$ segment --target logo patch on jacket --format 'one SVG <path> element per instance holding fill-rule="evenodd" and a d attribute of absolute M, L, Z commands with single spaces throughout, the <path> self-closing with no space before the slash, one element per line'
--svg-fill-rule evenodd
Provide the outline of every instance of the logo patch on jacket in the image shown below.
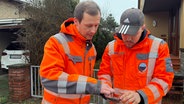
<path fill-rule="evenodd" d="M 139 71 L 141 71 L 141 72 L 145 71 L 147 67 L 146 63 L 140 63 L 138 67 Z"/>

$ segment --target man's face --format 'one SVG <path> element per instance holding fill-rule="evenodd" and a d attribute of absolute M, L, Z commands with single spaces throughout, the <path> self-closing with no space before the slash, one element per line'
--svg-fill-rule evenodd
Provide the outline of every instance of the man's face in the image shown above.
<path fill-rule="evenodd" d="M 139 40 L 144 29 L 144 26 L 142 26 L 142 28 L 141 26 L 135 35 L 123 34 L 121 34 L 122 38 L 122 39 L 124 43 L 128 48 L 132 48 Z"/>
<path fill-rule="evenodd" d="M 99 12 L 98 15 L 94 16 L 92 16 L 86 13 L 84 13 L 83 16 L 83 18 L 81 22 L 80 22 L 76 19 L 75 18 L 75 23 L 80 34 L 88 40 L 92 40 L 93 37 L 97 30 L 100 23 L 101 16 Z"/>

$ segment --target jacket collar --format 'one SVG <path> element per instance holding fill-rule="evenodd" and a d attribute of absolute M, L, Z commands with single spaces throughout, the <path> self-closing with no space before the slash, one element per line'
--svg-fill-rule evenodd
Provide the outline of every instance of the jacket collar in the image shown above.
<path fill-rule="evenodd" d="M 70 18 L 66 20 L 61 24 L 61 27 L 60 32 L 61 32 L 65 34 L 70 35 L 75 39 L 75 41 L 79 42 L 77 43 L 84 46 L 84 43 L 86 43 L 86 38 L 81 35 L 77 29 L 75 24 L 74 23 L 74 18 Z"/>

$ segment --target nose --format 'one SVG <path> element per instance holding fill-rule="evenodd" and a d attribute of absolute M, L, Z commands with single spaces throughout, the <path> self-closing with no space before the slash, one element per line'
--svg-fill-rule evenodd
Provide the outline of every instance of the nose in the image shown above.
<path fill-rule="evenodd" d="M 127 41 L 131 41 L 131 36 L 127 36 Z"/>
<path fill-rule="evenodd" d="M 95 33 L 97 29 L 94 25 L 91 29 L 91 33 L 94 34 L 95 34 Z"/>

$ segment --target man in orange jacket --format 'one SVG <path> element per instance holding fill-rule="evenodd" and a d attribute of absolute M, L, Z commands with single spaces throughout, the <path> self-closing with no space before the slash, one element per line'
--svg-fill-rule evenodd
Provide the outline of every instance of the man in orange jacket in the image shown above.
<path fill-rule="evenodd" d="M 104 82 L 108 83 L 114 87 L 115 91 L 114 96 L 118 97 L 121 101 L 117 104 L 160 104 L 163 96 L 167 94 L 171 87 L 174 75 L 173 70 L 172 64 L 167 43 L 163 40 L 151 35 L 149 31 L 145 28 L 144 19 L 144 15 L 141 10 L 133 8 L 125 10 L 121 16 L 120 23 L 120 27 L 118 33 L 114 37 L 115 39 L 108 44 L 106 48 L 102 57 L 102 60 L 98 74 L 98 78 Z"/>
<path fill-rule="evenodd" d="M 85 1 L 79 3 L 76 7 L 74 11 L 74 18 L 70 18 L 62 23 L 60 33 L 59 33 L 50 37 L 46 43 L 44 49 L 44 56 L 41 63 L 40 67 L 40 71 L 41 81 L 44 88 L 44 95 L 42 100 L 42 104 L 88 104 L 90 101 L 90 94 L 104 94 L 107 98 L 115 91 L 109 85 L 94 78 L 93 78 L 93 68 L 95 63 L 96 57 L 96 51 L 94 46 L 92 43 L 92 39 L 97 30 L 100 23 L 101 15 L 100 8 L 95 2 L 91 1 Z"/>

